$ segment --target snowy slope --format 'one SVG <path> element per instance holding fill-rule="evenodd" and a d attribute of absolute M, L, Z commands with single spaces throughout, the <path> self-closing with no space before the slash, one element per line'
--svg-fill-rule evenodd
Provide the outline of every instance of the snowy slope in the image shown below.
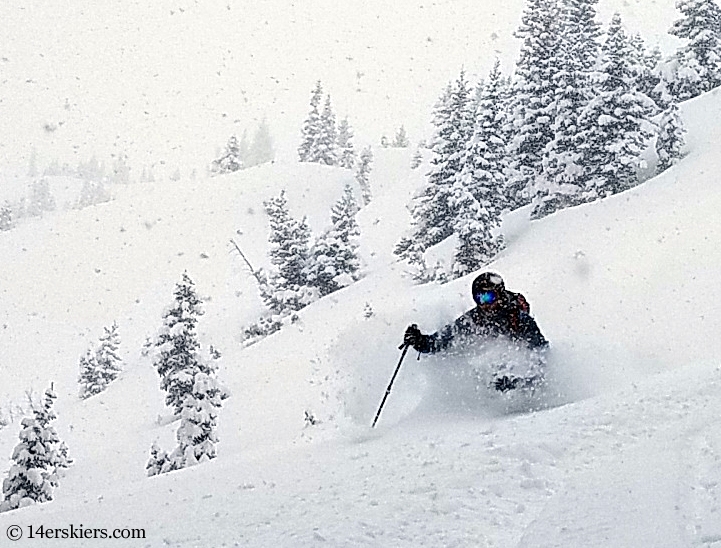
<path fill-rule="evenodd" d="M 227 245 L 233 236 L 255 264 L 264 264 L 267 228 L 261 202 L 286 187 L 293 212 L 307 215 L 316 231 L 328 223 L 328 210 L 352 175 L 337 168 L 279 163 L 216 179 L 126 187 L 114 202 L 77 211 L 58 212 L 1 234 L 0 353 L 3 397 L 19 400 L 30 385 L 38 392 L 54 380 L 58 394 L 58 429 L 75 459 L 52 503 L 0 515 L 0 532 L 12 524 L 27 525 L 146 528 L 146 542 L 128 541 L 127 546 L 552 546 L 714 546 L 721 538 L 718 514 L 721 473 L 719 330 L 717 273 L 721 264 L 720 189 L 717 179 L 721 98 L 715 92 L 685 104 L 690 154 L 681 164 L 632 191 L 528 224 L 521 211 L 505 221 L 510 245 L 491 267 L 504 275 L 510 288 L 523 291 L 552 346 L 549 373 L 552 389 L 535 411 L 507 408 L 504 399 L 465 386 L 457 364 L 409 354 L 376 430 L 367 428 L 399 357 L 397 346 L 407 323 L 417 322 L 425 332 L 436 329 L 470 306 L 469 277 L 444 285 L 413 286 L 390 250 L 407 225 L 402 208 L 418 185 L 422 173 L 408 169 L 410 152 L 377 150 L 372 179 L 375 201 L 358 215 L 363 235 L 365 279 L 303 310 L 298 323 L 248 348 L 240 347 L 240 329 L 260 311 L 251 276 Z M 201 340 L 224 351 L 220 375 L 234 394 L 221 412 L 219 458 L 207 465 L 148 479 L 143 470 L 153 440 L 170 450 L 175 428 L 155 422 L 165 412 L 156 374 L 140 352 L 143 341 L 160 326 L 162 309 L 171 302 L 173 285 L 185 269 L 195 281 L 208 310 L 200 325 Z M 109 391 L 81 403 L 74 398 L 79 354 L 115 319 L 120 326 L 126 370 Z M 0 431 L 0 454 L 9 456 L 16 442 L 17 423 Z M 306 409 L 323 420 L 316 428 L 303 425 Z M 95 546 L 97 542 L 73 540 L 73 546 Z M 374 309 L 373 317 L 364 317 L 366 303 Z"/>

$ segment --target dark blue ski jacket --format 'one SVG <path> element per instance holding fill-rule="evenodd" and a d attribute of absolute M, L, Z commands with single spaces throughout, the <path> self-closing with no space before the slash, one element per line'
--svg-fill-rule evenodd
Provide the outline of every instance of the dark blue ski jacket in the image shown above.
<path fill-rule="evenodd" d="M 548 346 L 548 342 L 542 334 L 534 319 L 530 315 L 530 310 L 527 302 L 523 295 L 506 291 L 502 302 L 494 310 L 486 310 L 478 306 L 466 312 L 452 323 L 446 326 L 437 332 L 430 335 L 422 335 L 413 347 L 418 351 L 424 353 L 433 353 L 445 350 L 450 346 L 460 343 L 472 343 L 479 339 L 504 336 L 527 345 L 531 349 L 541 349 Z"/>

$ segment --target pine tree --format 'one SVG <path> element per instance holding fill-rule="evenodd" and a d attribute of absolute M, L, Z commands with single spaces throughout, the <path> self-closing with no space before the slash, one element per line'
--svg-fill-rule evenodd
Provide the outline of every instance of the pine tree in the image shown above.
<path fill-rule="evenodd" d="M 178 445 L 174 451 L 168 456 L 168 460 L 162 471 L 182 469 L 188 467 L 214 459 L 217 455 L 216 446 L 218 439 L 216 432 L 218 413 L 224 399 L 228 396 L 224 388 L 218 383 L 215 372 L 215 367 L 211 364 L 206 364 L 205 370 L 195 372 L 192 378 L 192 390 L 185 395 L 180 414 L 181 422 L 176 434 Z"/>
<path fill-rule="evenodd" d="M 509 132 L 513 137 L 509 144 L 509 157 L 513 160 L 511 164 L 512 172 L 507 191 L 509 201 L 515 209 L 531 201 L 530 187 L 542 171 L 542 158 L 545 147 L 552 141 L 554 134 L 552 127 L 554 94 L 553 73 L 553 61 L 557 47 L 557 26 L 558 14 L 555 0 L 529 0 L 522 18 L 522 23 L 515 35 L 523 40 L 516 72 L 509 112 Z"/>
<path fill-rule="evenodd" d="M 154 364 L 161 378 L 161 388 L 166 391 L 166 404 L 171 407 L 176 415 L 180 415 L 186 395 L 193 390 L 193 376 L 198 372 L 207 371 L 208 367 L 199 352 L 200 346 L 197 338 L 196 327 L 199 316 L 203 314 L 201 301 L 196 294 L 194 284 L 188 275 L 184 273 L 181 282 L 176 285 L 174 293 L 175 297 L 174 305 L 165 312 L 162 326 L 157 337 Z"/>
<path fill-rule="evenodd" d="M 56 206 L 55 200 L 51 193 L 49 183 L 46 179 L 42 179 L 34 182 L 31 186 L 31 192 L 29 202 L 27 208 L 27 214 L 30 216 L 39 216 L 46 212 L 55 210 Z"/>
<path fill-rule="evenodd" d="M 620 17 L 617 13 L 612 19 L 602 51 L 601 69 L 596 80 L 598 95 L 591 100 L 580 116 L 579 123 L 584 130 L 579 136 L 579 148 L 584 156 L 585 168 L 583 178 L 585 185 L 583 199 L 589 201 L 623 191 L 635 185 L 637 180 L 637 171 L 643 164 L 641 154 L 652 135 L 648 129 L 652 126 L 647 118 L 651 100 L 634 88 L 634 77 L 628 60 L 630 56 L 628 40 L 622 26 Z"/>
<path fill-rule="evenodd" d="M 676 4 L 677 9 L 683 14 L 684 18 L 675 21 L 669 33 L 679 38 L 688 40 L 687 44 L 678 49 L 676 55 L 679 65 L 677 79 L 672 85 L 672 92 L 678 101 L 693 97 L 721 85 L 721 10 L 714 0 L 679 0 Z"/>
<path fill-rule="evenodd" d="M 117 184 L 130 184 L 130 167 L 127 162 L 128 158 L 125 154 L 119 154 L 114 163 L 111 178 L 112 183 Z"/>
<path fill-rule="evenodd" d="M 416 148 L 416 150 L 411 160 L 411 164 L 410 165 L 411 169 L 416 169 L 422 165 L 423 161 L 423 156 L 420 145 Z"/>
<path fill-rule="evenodd" d="M 320 119 L 320 130 L 317 142 L 317 162 L 326 165 L 334 166 L 338 164 L 339 160 L 338 141 L 335 117 L 332 109 L 330 96 L 328 94 Z"/>
<path fill-rule="evenodd" d="M 495 232 L 500 226 L 500 215 L 506 205 L 504 193 L 506 182 L 504 173 L 505 161 L 505 147 L 499 109 L 500 79 L 500 63 L 496 61 L 487 84 L 477 100 L 477 109 L 473 134 L 464 151 L 461 171 L 454 181 L 451 190 L 451 201 L 454 214 L 452 225 L 459 241 L 452 269 L 455 276 L 462 276 L 484 266 L 503 246 L 502 240 Z"/>
<path fill-rule="evenodd" d="M 14 222 L 14 218 L 12 209 L 10 205 L 6 202 L 0 209 L 0 231 L 5 231 L 10 230 L 13 226 Z"/>
<path fill-rule="evenodd" d="M 397 148 L 407 148 L 410 144 L 405 128 L 402 124 L 396 133 L 396 134 L 393 142 L 391 146 Z"/>
<path fill-rule="evenodd" d="M 310 106 L 310 111 L 303 125 L 302 132 L 302 142 L 298 149 L 299 159 L 300 162 L 318 162 L 318 141 L 321 131 L 321 118 L 319 108 L 323 93 L 320 79 L 316 84 L 316 86 L 311 95 Z"/>
<path fill-rule="evenodd" d="M 371 165 L 373 160 L 373 155 L 370 145 L 362 150 L 356 172 L 355 177 L 361 189 L 361 197 L 364 205 L 368 205 L 372 199 L 372 194 L 369 177 L 371 169 Z"/>
<path fill-rule="evenodd" d="M 659 132 L 656 143 L 656 150 L 658 157 L 658 162 L 656 168 L 656 173 L 660 173 L 677 163 L 681 156 L 682 149 L 685 144 L 684 134 L 685 130 L 677 105 L 673 102 L 663 114 L 659 123 Z"/>
<path fill-rule="evenodd" d="M 580 126 L 580 115 L 596 93 L 591 76 L 598 61 L 600 28 L 595 19 L 595 5 L 598 0 L 564 0 L 561 8 L 559 45 L 552 60 L 554 96 L 552 129 L 555 135 L 543 151 L 542 170 L 533 188 L 534 207 L 531 218 L 539 218 L 563 208 L 581 203 L 584 189 L 583 177 L 586 160 L 581 152 L 579 139 L 586 129 Z"/>
<path fill-rule="evenodd" d="M 339 201 L 334 204 L 331 213 L 332 228 L 320 236 L 311 250 L 311 259 L 306 271 L 308 283 L 317 288 L 321 297 L 331 293 L 350 284 L 358 279 L 358 273 L 360 266 L 360 260 L 358 254 L 358 238 L 360 234 L 358 225 L 355 219 L 358 207 L 350 186 L 346 185 L 343 195 Z"/>
<path fill-rule="evenodd" d="M 213 161 L 211 165 L 211 172 L 215 174 L 225 174 L 234 172 L 243 169 L 244 167 L 241 157 L 239 145 L 236 136 L 232 135 L 229 139 L 225 149 L 221 157 Z"/>
<path fill-rule="evenodd" d="M 355 153 L 352 140 L 353 138 L 353 133 L 346 116 L 338 125 L 338 136 L 337 140 L 339 156 L 338 165 L 341 167 L 348 169 L 352 169 L 355 163 Z"/>
<path fill-rule="evenodd" d="M 13 463 L 7 477 L 3 482 L 3 500 L 0 504 L 0 512 L 16 509 L 36 503 L 46 502 L 53 499 L 53 492 L 58 483 L 58 469 L 67 468 L 71 462 L 67 455 L 67 447 L 60 440 L 54 428 L 50 423 L 57 418 L 53 408 L 56 396 L 52 389 L 46 390 L 43 405 L 33 410 L 33 418 L 25 417 L 21 423 L 22 429 L 19 435 L 20 441 L 13 451 L 12 459 Z"/>
<path fill-rule="evenodd" d="M 157 475 L 169 469 L 170 465 L 167 453 L 160 448 L 156 441 L 151 445 L 150 458 L 146 466 L 146 472 L 149 477 Z"/>
<path fill-rule="evenodd" d="M 85 354 L 80 359 L 79 366 L 80 372 L 78 381 L 80 386 L 79 391 L 79 398 L 86 399 L 103 391 L 106 387 L 105 379 L 102 377 L 95 353 L 88 349 Z"/>
<path fill-rule="evenodd" d="M 117 324 L 113 323 L 110 328 L 104 327 L 104 335 L 100 338 L 98 347 L 95 351 L 89 350 L 80 360 L 80 375 L 79 379 L 81 399 L 86 399 L 105 390 L 112 381 L 116 380 L 121 370 L 121 360 L 117 353 L 120 343 Z"/>
<path fill-rule="evenodd" d="M 299 310 L 311 302 L 315 296 L 308 283 L 306 274 L 309 258 L 310 229 L 305 218 L 299 221 L 291 217 L 284 190 L 280 195 L 264 203 L 270 226 L 269 247 L 270 262 L 276 270 L 267 276 L 267 283 L 261 289 L 261 295 L 267 307 L 273 312 L 279 314 Z"/>
<path fill-rule="evenodd" d="M 111 194 L 102 180 L 100 181 L 84 180 L 78 201 L 75 206 L 79 209 L 107 202 L 111 200 Z"/>
<path fill-rule="evenodd" d="M 453 202 L 452 188 L 463 167 L 462 161 L 467 143 L 472 136 L 474 118 L 472 109 L 473 99 L 463 71 L 453 85 L 448 88 L 437 105 L 434 117 L 434 123 L 436 130 L 432 147 L 433 155 L 427 184 L 421 195 L 415 199 L 412 209 L 412 236 L 401 240 L 396 247 L 395 253 L 412 262 L 417 262 L 424 251 L 430 247 L 442 241 L 453 233 L 453 222 L 456 212 Z"/>

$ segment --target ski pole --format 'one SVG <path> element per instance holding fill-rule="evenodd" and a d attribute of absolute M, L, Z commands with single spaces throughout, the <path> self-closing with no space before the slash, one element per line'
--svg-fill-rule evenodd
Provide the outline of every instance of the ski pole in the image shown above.
<path fill-rule="evenodd" d="M 404 343 L 398 348 L 403 350 L 400 359 L 392 377 L 377 412 L 374 420 L 371 427 L 375 427 L 377 421 L 388 396 L 389 396 L 394 381 L 398 373 L 404 358 L 410 345 Z"/>

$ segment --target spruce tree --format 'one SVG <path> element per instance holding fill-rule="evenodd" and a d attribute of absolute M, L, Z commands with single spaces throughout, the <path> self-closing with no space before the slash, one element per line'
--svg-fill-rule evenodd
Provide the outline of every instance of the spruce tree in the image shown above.
<path fill-rule="evenodd" d="M 168 456 L 166 452 L 160 448 L 156 441 L 151 445 L 150 458 L 146 466 L 146 472 L 149 477 L 157 475 L 168 470 L 170 466 Z"/>
<path fill-rule="evenodd" d="M 311 257 L 307 271 L 307 279 L 309 284 L 317 288 L 321 297 L 333 292 L 357 280 L 360 266 L 360 260 L 358 254 L 358 238 L 360 234 L 358 225 L 355 219 L 358 207 L 350 186 L 346 185 L 343 195 L 339 201 L 334 204 L 331 213 L 332 227 L 320 236 L 311 250 Z"/>
<path fill-rule="evenodd" d="M 657 136 L 656 146 L 656 150 L 658 157 L 658 162 L 656 168 L 656 173 L 660 173 L 677 163 L 681 156 L 681 152 L 685 142 L 684 136 L 685 130 L 677 105 L 673 102 L 664 112 L 659 123 L 659 132 Z"/>
<path fill-rule="evenodd" d="M 473 133 L 474 127 L 473 99 L 463 70 L 455 83 L 448 88 L 437 105 L 434 117 L 436 128 L 432 149 L 431 169 L 428 175 L 427 185 L 420 196 L 416 198 L 412 207 L 412 234 L 410 238 L 403 238 L 396 247 L 395 253 L 412 262 L 418 262 L 426 249 L 444 240 L 453 233 L 453 223 L 456 212 L 453 195 L 453 186 L 462 169 L 465 148 Z"/>
<path fill-rule="evenodd" d="M 299 310 L 311 302 L 315 296 L 308 283 L 306 274 L 309 258 L 310 229 L 305 218 L 300 221 L 291 217 L 284 190 L 280 195 L 264 203 L 270 226 L 269 247 L 270 262 L 276 269 L 267 276 L 267 282 L 261 289 L 261 295 L 267 307 L 277 315 Z"/>
<path fill-rule="evenodd" d="M 513 137 L 509 144 L 509 156 L 512 160 L 510 167 L 512 171 L 507 191 L 509 202 L 514 208 L 525 205 L 531 201 L 531 187 L 541 172 L 543 152 L 554 136 L 552 127 L 554 102 L 553 61 L 556 53 L 558 32 L 557 25 L 558 17 L 556 0 L 529 0 L 522 17 L 522 23 L 515 35 L 523 40 L 519 60 L 517 64 L 511 102 L 509 106 L 509 132 Z"/>
<path fill-rule="evenodd" d="M 709 90 L 721 85 L 721 9 L 714 0 L 679 0 L 676 4 L 677 9 L 683 14 L 683 18 L 675 21 L 669 33 L 679 38 L 688 40 L 688 43 L 678 49 L 676 55 L 679 65 L 676 81 L 672 83 L 672 93 L 679 101 L 694 97 Z"/>
<path fill-rule="evenodd" d="M 321 131 L 321 118 L 319 108 L 323 93 L 321 82 L 317 81 L 315 89 L 312 91 L 310 103 L 310 111 L 303 125 L 302 132 L 302 142 L 298 149 L 299 159 L 300 162 L 318 162 L 318 141 Z"/>
<path fill-rule="evenodd" d="M 396 134 L 393 142 L 391 146 L 397 148 L 405 148 L 409 147 L 410 143 L 404 126 L 402 124 L 396 133 Z"/>
<path fill-rule="evenodd" d="M 31 186 L 29 203 L 26 211 L 29 216 L 40 216 L 45 212 L 54 211 L 56 207 L 56 202 L 51 193 L 49 183 L 46 179 L 42 179 L 34 182 Z"/>
<path fill-rule="evenodd" d="M 461 172 L 454 182 L 451 191 L 451 202 L 455 211 L 452 223 L 459 242 L 456 252 L 452 269 L 455 276 L 462 276 L 483 266 L 502 248 L 502 240 L 495 232 L 500 226 L 500 215 L 506 205 L 504 193 L 506 182 L 504 171 L 506 158 L 499 98 L 501 79 L 500 64 L 497 60 L 482 92 L 478 96 L 474 130 L 464 152 Z"/>
<path fill-rule="evenodd" d="M 213 161 L 211 165 L 211 172 L 215 174 L 225 174 L 234 172 L 242 169 L 245 167 L 241 158 L 240 149 L 239 144 L 235 135 L 232 135 L 227 142 L 225 149 L 221 157 Z"/>
<path fill-rule="evenodd" d="M 320 119 L 320 130 L 316 144 L 317 148 L 317 157 L 316 161 L 321 164 L 333 166 L 338 165 L 339 160 L 338 141 L 335 115 L 332 109 L 330 96 L 328 95 L 326 99 Z"/>
<path fill-rule="evenodd" d="M 346 169 L 353 169 L 356 159 L 355 151 L 352 140 L 353 138 L 353 133 L 346 116 L 338 125 L 338 134 L 337 141 L 339 158 L 338 156 L 338 165 Z"/>
<path fill-rule="evenodd" d="M 11 206 L 6 202 L 0 209 L 0 231 L 5 231 L 10 230 L 13 226 L 14 222 L 13 213 Z"/>
<path fill-rule="evenodd" d="M 579 123 L 583 130 L 579 137 L 580 143 L 579 148 L 584 156 L 584 187 L 583 200 L 588 201 L 624 191 L 637 183 L 637 170 L 643 165 L 641 154 L 652 135 L 649 130 L 650 122 L 647 118 L 652 101 L 635 88 L 633 75 L 629 61 L 629 45 L 619 14 L 615 14 L 607 32 L 607 38 L 603 45 L 600 71 L 596 79 L 598 95 L 591 100 L 580 116 Z"/>
<path fill-rule="evenodd" d="M 552 129 L 554 136 L 543 151 L 542 169 L 532 190 L 534 206 L 531 218 L 539 218 L 563 208 L 579 204 L 583 201 L 584 184 L 583 177 L 586 160 L 581 152 L 579 139 L 586 129 L 580 126 L 581 114 L 596 92 L 591 77 L 597 63 L 600 50 L 598 39 L 601 31 L 595 20 L 595 5 L 598 0 L 564 0 L 561 5 L 559 26 L 560 30 L 559 41 L 552 63 L 553 70 L 552 83 L 554 88 Z"/>
<path fill-rule="evenodd" d="M 162 471 L 175 470 L 188 467 L 214 459 L 217 455 L 216 446 L 218 439 L 216 432 L 218 415 L 219 410 L 222 405 L 222 400 L 228 397 L 227 393 L 217 380 L 216 376 L 215 367 L 212 363 L 207 363 L 202 371 L 196 371 L 192 378 L 192 388 L 185 396 L 180 414 L 181 422 L 176 434 L 178 446 L 168 457 L 167 463 L 163 467 Z"/>
<path fill-rule="evenodd" d="M 410 165 L 411 169 L 416 169 L 422 165 L 423 161 L 423 156 L 420 145 L 416 149 L 411 161 Z"/>
<path fill-rule="evenodd" d="M 369 178 L 373 159 L 373 155 L 370 145 L 362 150 L 359 160 L 355 175 L 356 180 L 360 186 L 361 192 L 361 198 L 364 205 L 368 205 L 372 198 L 372 193 Z"/>
<path fill-rule="evenodd" d="M 171 407 L 176 415 L 180 415 L 186 396 L 193 390 L 193 378 L 196 373 L 208 370 L 208 366 L 200 354 L 200 345 L 197 338 L 196 327 L 199 316 L 203 314 L 201 301 L 196 293 L 194 285 L 188 274 L 184 272 L 181 283 L 176 284 L 174 293 L 175 299 L 173 306 L 166 311 L 163 318 L 163 325 L 158 334 L 155 345 L 156 353 L 154 364 L 161 378 L 161 388 L 166 391 L 166 404 Z"/>
<path fill-rule="evenodd" d="M 67 468 L 71 462 L 67 455 L 67 447 L 60 440 L 51 422 L 57 418 L 53 407 L 56 396 L 51 387 L 45 393 L 45 397 L 42 405 L 33 410 L 33 418 L 25 417 L 21 423 L 22 429 L 19 435 L 20 441 L 13 451 L 12 459 L 13 463 L 7 477 L 3 482 L 3 500 L 0 504 L 0 512 L 16 509 L 36 503 L 46 502 L 53 499 L 53 492 L 58 483 L 58 469 Z"/>

